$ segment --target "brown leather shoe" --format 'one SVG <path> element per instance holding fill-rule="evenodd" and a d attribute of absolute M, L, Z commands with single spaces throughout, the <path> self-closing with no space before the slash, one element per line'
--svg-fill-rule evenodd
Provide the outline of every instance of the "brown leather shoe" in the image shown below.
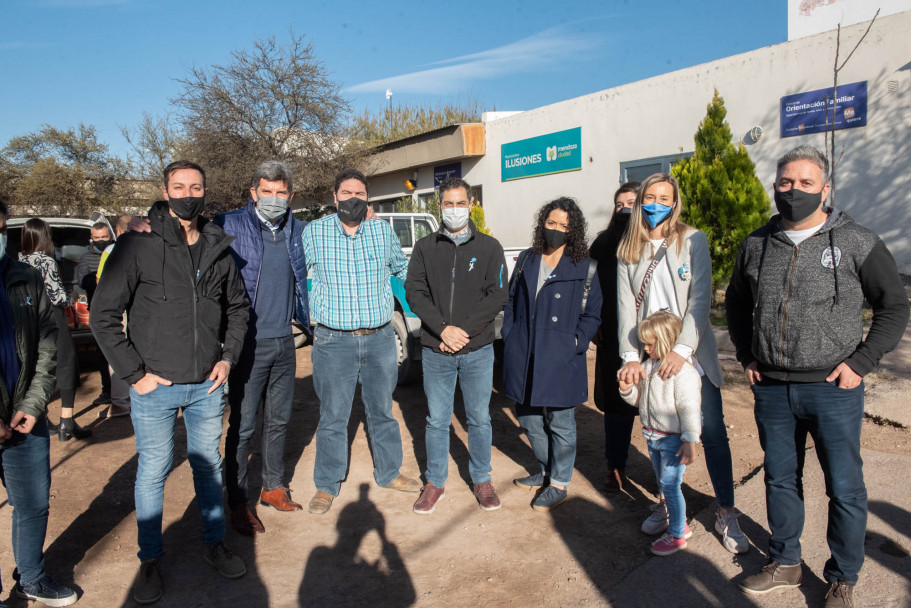
<path fill-rule="evenodd" d="M 302 510 L 302 506 L 298 503 L 294 502 L 290 500 L 290 491 L 285 488 L 278 488 L 268 491 L 262 490 L 260 497 L 260 504 L 266 506 L 270 506 L 280 511 L 291 511 Z"/>
<path fill-rule="evenodd" d="M 309 503 L 308 507 L 308 511 L 313 514 L 325 514 L 330 508 L 334 498 L 331 494 L 318 490 Z"/>
<path fill-rule="evenodd" d="M 771 561 L 758 573 L 745 578 L 739 585 L 740 590 L 749 594 L 764 594 L 776 589 L 798 587 L 802 581 L 802 569 L 801 564 L 791 565 L 783 565 L 775 561 Z"/>
<path fill-rule="evenodd" d="M 478 484 L 473 484 L 473 492 L 478 502 L 481 509 L 487 511 L 498 510 L 501 506 L 501 502 L 495 491 L 491 482 L 483 482 Z"/>
<path fill-rule="evenodd" d="M 853 597 L 854 585 L 844 581 L 839 581 L 836 583 L 830 583 L 830 587 L 825 597 L 825 608 L 853 608 L 854 604 Z"/>
<path fill-rule="evenodd" d="M 428 482 L 422 489 L 419 497 L 413 506 L 413 511 L 418 514 L 429 514 L 433 512 L 438 501 L 445 495 L 444 488 L 439 488 Z"/>
<path fill-rule="evenodd" d="M 398 477 L 384 487 L 385 488 L 403 492 L 416 493 L 421 491 L 423 486 L 421 485 L 420 481 L 401 475 L 398 476 Z"/>
<path fill-rule="evenodd" d="M 245 505 L 242 507 L 231 509 L 231 522 L 235 530 L 243 535 L 252 537 L 256 534 L 260 534 L 265 532 L 264 526 L 249 507 Z"/>

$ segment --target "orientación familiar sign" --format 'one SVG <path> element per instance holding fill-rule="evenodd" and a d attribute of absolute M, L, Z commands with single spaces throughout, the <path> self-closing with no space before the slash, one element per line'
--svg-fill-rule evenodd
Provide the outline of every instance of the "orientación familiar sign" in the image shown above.
<path fill-rule="evenodd" d="M 836 101 L 836 92 L 832 87 L 782 97 L 780 103 L 780 137 L 787 137 L 862 126 L 867 124 L 867 81 L 838 85 Z"/>
<path fill-rule="evenodd" d="M 506 181 L 572 171 L 581 170 L 581 127 L 570 129 L 508 143 L 501 145 L 501 180 Z"/>

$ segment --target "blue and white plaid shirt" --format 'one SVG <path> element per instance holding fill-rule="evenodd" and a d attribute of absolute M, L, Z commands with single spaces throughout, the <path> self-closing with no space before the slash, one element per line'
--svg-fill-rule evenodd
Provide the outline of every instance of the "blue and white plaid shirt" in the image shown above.
<path fill-rule="evenodd" d="M 391 320 L 394 310 L 394 304 L 390 279 L 391 274 L 404 279 L 407 273 L 407 262 L 397 237 L 388 222 L 378 220 L 362 221 L 354 235 L 347 235 L 336 213 L 309 223 L 304 230 L 302 238 L 309 274 L 312 279 L 309 296 L 311 315 L 317 323 L 337 330 L 350 330 L 381 327 Z"/>

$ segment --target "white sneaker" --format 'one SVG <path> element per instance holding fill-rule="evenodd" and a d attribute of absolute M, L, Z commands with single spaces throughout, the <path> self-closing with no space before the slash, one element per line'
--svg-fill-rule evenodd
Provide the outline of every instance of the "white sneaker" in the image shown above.
<path fill-rule="evenodd" d="M 738 520 L 740 513 L 735 510 L 728 511 L 724 513 L 719 509 L 716 514 L 715 530 L 721 535 L 723 546 L 730 552 L 736 554 L 742 554 L 748 552 L 750 545 L 749 540 L 740 528 Z"/>
<path fill-rule="evenodd" d="M 668 529 L 669 525 L 669 517 L 666 503 L 662 500 L 657 504 L 652 506 L 652 513 L 643 523 L 641 527 L 642 532 L 651 535 L 658 535 Z"/>

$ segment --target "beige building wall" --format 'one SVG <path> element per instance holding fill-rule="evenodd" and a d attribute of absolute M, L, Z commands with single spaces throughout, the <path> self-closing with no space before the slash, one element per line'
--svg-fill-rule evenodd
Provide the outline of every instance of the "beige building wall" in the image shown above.
<path fill-rule="evenodd" d="M 716 87 L 724 99 L 735 140 L 743 140 L 771 197 L 776 158 L 797 145 L 808 144 L 823 148 L 824 134 L 779 138 L 779 108 L 781 96 L 831 87 L 836 33 L 826 32 L 542 107 L 486 123 L 486 155 L 479 160 L 463 161 L 463 177 L 473 185 L 481 185 L 487 222 L 494 235 L 506 246 L 529 244 L 534 212 L 544 203 L 563 194 L 578 200 L 589 222 L 590 239 L 608 223 L 613 192 L 620 183 L 620 163 L 694 150 L 693 137 Z M 836 131 L 837 155 L 845 151 L 837 172 L 836 204 L 861 223 L 880 233 L 904 273 L 911 274 L 911 114 L 911 10 L 878 19 L 870 33 L 839 76 L 840 84 L 868 81 L 868 126 Z M 581 126 L 582 171 L 501 182 L 501 146 L 506 143 Z M 371 196 L 401 189 L 401 176 L 388 176 L 371 182 Z M 851 49 L 864 30 L 866 23 L 842 29 L 842 49 Z M 432 166 L 420 169 L 419 184 L 432 187 Z M 747 135 L 756 125 L 763 129 L 762 137 L 754 144 Z"/>

